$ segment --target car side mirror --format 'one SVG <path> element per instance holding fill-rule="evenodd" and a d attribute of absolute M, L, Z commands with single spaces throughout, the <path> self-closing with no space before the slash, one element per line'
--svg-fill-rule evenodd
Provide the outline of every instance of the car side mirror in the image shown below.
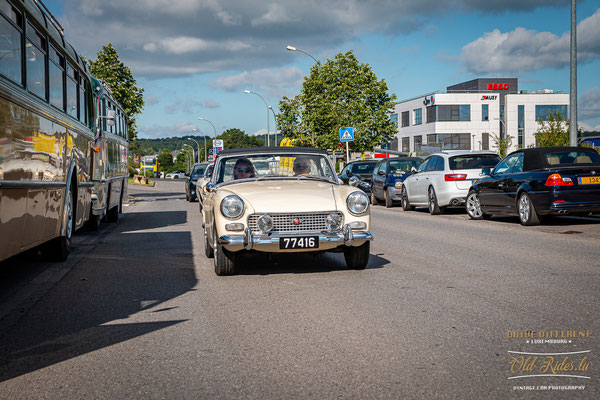
<path fill-rule="evenodd" d="M 482 175 L 491 175 L 491 168 L 489 167 L 486 167 L 482 168 Z"/>
<path fill-rule="evenodd" d="M 385 172 L 380 170 L 376 173 L 381 176 L 385 175 Z"/>
<path fill-rule="evenodd" d="M 106 118 L 105 116 L 107 125 L 111 126 L 115 126 L 115 122 L 116 112 L 113 110 L 108 110 L 107 113 Z"/>
<path fill-rule="evenodd" d="M 349 169 L 346 173 L 347 178 L 348 177 L 352 177 L 353 175 L 352 171 L 350 170 Z"/>
<path fill-rule="evenodd" d="M 358 177 L 354 176 L 349 179 L 349 184 L 352 186 L 357 187 L 359 183 L 359 181 Z"/>
<path fill-rule="evenodd" d="M 216 185 L 212 182 L 210 182 L 206 184 L 205 187 L 206 192 L 208 192 L 209 193 L 214 191 Z"/>
<path fill-rule="evenodd" d="M 415 173 L 419 171 L 413 166 L 410 171 L 413 173 Z"/>

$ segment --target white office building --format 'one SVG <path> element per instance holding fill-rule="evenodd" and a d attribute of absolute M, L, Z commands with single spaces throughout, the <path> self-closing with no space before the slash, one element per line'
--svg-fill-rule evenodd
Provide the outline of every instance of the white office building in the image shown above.
<path fill-rule="evenodd" d="M 511 151 L 521 147 L 528 147 L 537 143 L 534 134 L 539 128 L 539 119 L 547 120 L 550 113 L 560 113 L 564 121 L 568 116 L 569 93 L 557 93 L 547 89 L 534 92 L 518 91 L 518 78 L 481 78 L 447 87 L 446 93 L 435 92 L 403 101 L 396 105 L 392 119 L 397 119 L 398 127 L 397 141 L 392 142 L 392 149 L 420 155 L 447 149 L 497 150 L 493 137 L 504 137 L 509 134 L 512 139 Z"/>

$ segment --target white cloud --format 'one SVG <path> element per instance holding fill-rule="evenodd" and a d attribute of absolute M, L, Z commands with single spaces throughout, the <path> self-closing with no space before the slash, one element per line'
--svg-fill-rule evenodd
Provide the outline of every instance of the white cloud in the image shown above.
<path fill-rule="evenodd" d="M 499 73 L 515 73 L 527 71 L 534 71 L 546 68 L 560 69 L 569 65 L 570 59 L 570 33 L 564 33 L 561 37 L 549 32 L 538 32 L 520 27 L 510 32 L 503 33 L 497 28 L 463 47 L 460 58 L 464 64 L 465 69 L 469 72 L 476 75 Z M 585 62 L 600 57 L 600 8 L 593 15 L 580 22 L 577 28 L 578 56 L 578 62 Z"/>
<path fill-rule="evenodd" d="M 174 99 L 171 103 L 164 107 L 164 111 L 168 114 L 173 114 L 182 113 L 187 114 L 194 113 L 204 108 L 218 108 L 221 106 L 211 99 L 206 98 L 202 100 L 186 97 L 188 98 L 178 98 Z"/>
<path fill-rule="evenodd" d="M 186 135 L 194 135 L 199 133 L 192 131 L 196 126 L 192 122 L 186 121 L 182 121 L 169 126 L 161 126 L 157 125 L 147 126 L 140 126 L 138 129 L 138 137 L 150 139 L 155 138 L 159 138 L 174 137 Z"/>
<path fill-rule="evenodd" d="M 585 132 L 586 131 L 600 131 L 600 124 L 599 124 L 595 126 L 592 125 L 584 122 L 579 122 L 578 120 L 578 125 L 579 129 Z"/>
<path fill-rule="evenodd" d="M 258 18 L 253 19 L 251 23 L 254 26 L 266 25 L 271 24 L 279 24 L 286 23 L 290 22 L 294 20 L 288 14 L 284 6 L 277 3 L 273 3 L 268 6 L 267 12 Z"/>
<path fill-rule="evenodd" d="M 249 87 L 257 87 L 274 94 L 279 88 L 296 88 L 300 86 L 305 75 L 306 74 L 297 67 L 285 68 L 275 69 L 263 69 L 251 71 L 245 71 L 235 75 L 224 77 L 220 77 L 213 83 L 213 87 L 229 91 L 243 90 Z"/>
<path fill-rule="evenodd" d="M 595 87 L 590 89 L 584 93 L 580 96 L 577 103 L 578 111 L 578 117 L 582 120 L 592 120 L 600 117 L 600 87 Z"/>

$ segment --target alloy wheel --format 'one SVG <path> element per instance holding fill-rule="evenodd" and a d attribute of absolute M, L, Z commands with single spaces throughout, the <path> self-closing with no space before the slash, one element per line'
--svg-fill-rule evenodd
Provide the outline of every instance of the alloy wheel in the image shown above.
<path fill-rule="evenodd" d="M 529 218 L 530 211 L 530 207 L 529 198 L 524 195 L 520 197 L 519 202 L 519 214 L 521 221 L 527 221 Z"/>
<path fill-rule="evenodd" d="M 473 192 L 467 197 L 466 205 L 467 211 L 470 216 L 474 218 L 478 218 L 482 217 L 481 205 L 480 204 L 479 198 L 477 194 Z"/>

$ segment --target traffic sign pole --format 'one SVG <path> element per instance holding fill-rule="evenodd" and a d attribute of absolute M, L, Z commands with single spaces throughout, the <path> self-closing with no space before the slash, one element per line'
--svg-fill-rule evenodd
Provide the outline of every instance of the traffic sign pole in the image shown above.
<path fill-rule="evenodd" d="M 349 148 L 347 140 L 345 143 L 346 145 L 346 154 L 347 158 L 346 159 L 348 163 L 350 161 L 349 156 Z"/>

